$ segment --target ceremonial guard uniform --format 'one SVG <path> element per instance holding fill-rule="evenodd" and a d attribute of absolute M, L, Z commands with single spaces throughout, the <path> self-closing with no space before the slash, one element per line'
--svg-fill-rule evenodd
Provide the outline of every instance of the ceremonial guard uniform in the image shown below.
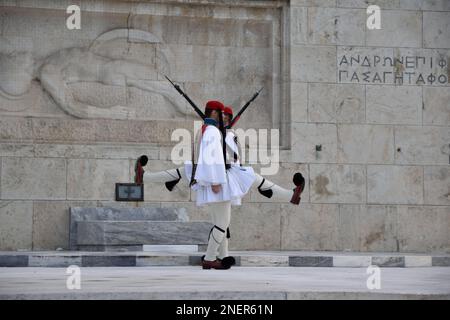
<path fill-rule="evenodd" d="M 231 211 L 231 205 L 241 205 L 241 199 L 248 192 L 251 187 L 256 187 L 263 196 L 296 204 L 300 203 L 300 198 L 305 182 L 303 176 L 299 173 L 295 174 L 293 180 L 296 187 L 290 190 L 282 188 L 259 175 L 250 167 L 243 167 L 240 162 L 240 151 L 238 139 L 232 129 L 227 130 L 225 139 L 227 152 L 224 158 L 223 151 L 223 139 L 222 134 L 218 128 L 219 124 L 216 119 L 206 118 L 201 131 L 197 135 L 194 145 L 193 158 L 198 163 L 186 162 L 184 167 L 157 172 L 145 172 L 143 168 L 147 163 L 148 158 L 144 155 L 139 158 L 136 165 L 136 182 L 141 184 L 145 181 L 152 182 L 163 182 L 170 192 L 183 177 L 191 188 L 196 191 L 196 202 L 198 206 L 209 205 L 211 209 L 212 221 L 214 225 L 210 232 L 207 251 L 202 260 L 203 268 L 227 269 L 235 264 L 235 258 L 228 256 L 228 240 L 230 236 L 229 228 Z M 224 108 L 221 102 L 211 101 L 206 104 L 206 114 L 213 110 L 223 112 L 226 127 L 233 115 L 231 107 Z M 212 187 L 220 185 L 220 192 L 214 192 Z M 230 166 L 226 167 L 225 158 Z"/>

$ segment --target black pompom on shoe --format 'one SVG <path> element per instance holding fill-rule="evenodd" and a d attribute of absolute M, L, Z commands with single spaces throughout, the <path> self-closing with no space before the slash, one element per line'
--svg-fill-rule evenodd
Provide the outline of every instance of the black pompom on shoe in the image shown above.
<path fill-rule="evenodd" d="M 148 157 L 145 155 L 143 155 L 139 157 L 138 160 L 141 166 L 144 167 L 148 162 Z"/>
<path fill-rule="evenodd" d="M 305 180 L 301 173 L 299 172 L 298 172 L 294 174 L 293 178 L 293 182 L 295 185 L 296 186 L 301 186 L 303 188 L 305 184 Z"/>
<path fill-rule="evenodd" d="M 229 257 L 224 257 L 222 260 L 222 265 L 225 266 L 223 267 L 228 269 L 232 266 L 236 264 L 235 258 L 231 256 L 227 256 Z"/>

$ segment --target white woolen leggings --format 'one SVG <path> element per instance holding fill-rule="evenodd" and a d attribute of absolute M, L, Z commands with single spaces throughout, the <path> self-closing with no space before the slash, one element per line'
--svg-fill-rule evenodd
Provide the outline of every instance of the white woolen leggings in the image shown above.
<path fill-rule="evenodd" d="M 228 240 L 226 236 L 226 232 L 228 227 L 229 227 L 231 215 L 231 204 L 230 200 L 225 202 L 219 202 L 207 204 L 209 205 L 212 221 L 214 226 L 210 234 L 207 248 L 205 258 L 205 260 L 212 261 L 216 260 L 216 258 L 222 259 L 228 256 Z"/>

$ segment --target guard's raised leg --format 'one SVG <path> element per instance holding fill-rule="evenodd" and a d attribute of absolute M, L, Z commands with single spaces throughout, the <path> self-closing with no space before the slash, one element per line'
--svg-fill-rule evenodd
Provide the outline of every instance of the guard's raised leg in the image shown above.
<path fill-rule="evenodd" d="M 254 186 L 257 186 L 259 193 L 268 198 L 272 198 L 292 203 L 296 205 L 300 203 L 302 193 L 304 189 L 305 184 L 305 180 L 301 173 L 297 173 L 293 175 L 293 180 L 295 187 L 291 190 L 283 188 L 255 173 L 256 178 Z"/>

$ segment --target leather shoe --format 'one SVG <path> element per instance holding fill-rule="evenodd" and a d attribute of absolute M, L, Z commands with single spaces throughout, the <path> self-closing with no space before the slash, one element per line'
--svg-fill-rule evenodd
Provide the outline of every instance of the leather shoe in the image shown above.
<path fill-rule="evenodd" d="M 223 270 L 226 269 L 222 264 L 222 262 L 216 259 L 217 260 L 212 261 L 204 260 L 202 262 L 202 268 L 205 269 L 219 269 Z"/>

